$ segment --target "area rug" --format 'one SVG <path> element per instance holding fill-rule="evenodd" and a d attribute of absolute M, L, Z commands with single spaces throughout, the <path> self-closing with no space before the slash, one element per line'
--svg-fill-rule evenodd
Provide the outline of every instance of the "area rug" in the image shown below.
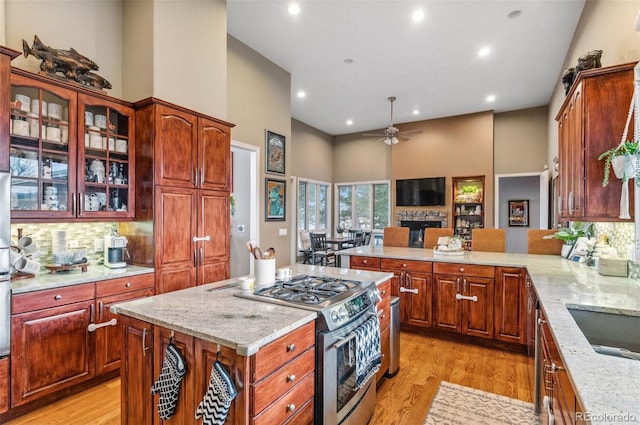
<path fill-rule="evenodd" d="M 442 381 L 431 404 L 423 425 L 531 425 L 539 423 L 533 411 L 533 404 L 519 400 L 474 389 Z"/>

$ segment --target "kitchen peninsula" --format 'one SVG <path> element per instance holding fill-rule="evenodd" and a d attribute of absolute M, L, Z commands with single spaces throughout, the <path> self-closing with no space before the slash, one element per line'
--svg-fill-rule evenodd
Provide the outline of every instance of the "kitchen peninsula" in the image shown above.
<path fill-rule="evenodd" d="M 640 282 L 627 278 L 602 276 L 593 268 L 567 260 L 559 256 L 534 255 L 482 252 L 465 252 L 463 256 L 435 256 L 432 249 L 363 246 L 342 251 L 342 265 L 349 264 L 354 268 L 354 263 L 370 270 L 386 270 L 382 265 L 389 262 L 416 268 L 418 263 L 424 263 L 422 267 L 431 267 L 435 277 L 437 269 L 450 270 L 452 265 L 466 268 L 486 266 L 496 268 L 525 269 L 532 284 L 540 304 L 546 314 L 547 321 L 579 403 L 585 413 L 581 419 L 590 419 L 591 423 L 640 423 L 640 391 L 637 386 L 640 381 L 640 361 L 604 355 L 596 353 L 578 327 L 566 307 L 572 307 L 587 310 L 640 316 Z M 392 287 L 392 296 L 397 282 L 395 278 Z M 413 293 L 401 291 L 409 296 Z"/>
<path fill-rule="evenodd" d="M 160 373 L 165 348 L 171 339 L 184 355 L 187 365 L 187 372 L 181 384 L 181 392 L 174 418 L 185 418 L 184 423 L 192 422 L 195 409 L 207 390 L 212 364 L 217 358 L 233 376 L 238 392 L 229 412 L 230 424 L 267 424 L 294 421 L 298 423 L 313 423 L 315 382 L 316 324 L 317 312 L 310 310 L 237 297 L 242 292 L 237 285 L 237 278 L 189 288 L 112 306 L 112 311 L 121 316 L 123 325 L 123 366 L 121 370 L 122 400 L 122 424 L 149 424 L 154 422 L 156 398 L 150 394 L 151 385 Z M 320 275 L 383 284 L 391 278 L 391 273 L 372 272 L 295 264 L 291 266 L 294 277 L 301 274 Z"/>

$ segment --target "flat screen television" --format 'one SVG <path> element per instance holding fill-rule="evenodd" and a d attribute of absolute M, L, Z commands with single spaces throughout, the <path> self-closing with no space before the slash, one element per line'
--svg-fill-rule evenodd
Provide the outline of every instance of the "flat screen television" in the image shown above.
<path fill-rule="evenodd" d="M 402 179 L 396 180 L 396 206 L 445 206 L 445 177 L 434 177 L 432 178 Z"/>

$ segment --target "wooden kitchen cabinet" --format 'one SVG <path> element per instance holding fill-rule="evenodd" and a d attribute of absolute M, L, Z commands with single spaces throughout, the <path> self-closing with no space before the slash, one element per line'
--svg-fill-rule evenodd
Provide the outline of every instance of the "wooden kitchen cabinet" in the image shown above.
<path fill-rule="evenodd" d="M 619 218 L 619 204 L 622 186 L 611 172 L 610 182 L 606 187 L 602 186 L 603 174 L 603 160 L 598 160 L 599 155 L 618 144 L 624 128 L 633 91 L 633 70 L 635 63 L 626 64 L 580 71 L 556 117 L 558 125 L 558 138 L 560 192 L 556 200 L 560 219 L 583 221 L 626 221 Z M 633 205 L 633 191 L 630 191 L 630 205 Z M 633 207 L 630 211 L 633 220 Z M 629 134 L 634 132 L 630 127 Z"/>
<path fill-rule="evenodd" d="M 388 280 L 378 286 L 378 290 L 381 298 L 381 300 L 377 305 L 377 309 L 380 315 L 379 316 L 381 341 L 381 352 L 382 356 L 380 368 L 376 375 L 376 381 L 379 382 L 389 370 L 390 362 L 390 330 L 391 308 L 390 304 L 391 292 L 391 280 Z"/>
<path fill-rule="evenodd" d="M 527 299 L 526 312 L 526 339 L 527 353 L 532 359 L 535 353 L 535 346 L 536 318 L 537 296 L 531 278 L 527 272 L 525 285 L 526 287 L 526 295 Z"/>
<path fill-rule="evenodd" d="M 455 235 L 462 237 L 466 241 L 470 241 L 473 228 L 484 228 L 484 194 L 485 176 L 474 176 L 472 177 L 452 177 L 452 221 Z"/>
<path fill-rule="evenodd" d="M 81 87 L 46 76 L 33 74 L 20 69 L 11 69 L 11 100 L 24 95 L 32 101 L 29 105 L 18 108 L 16 103 L 10 113 L 12 122 L 21 121 L 21 125 L 12 129 L 10 141 L 10 169 L 12 176 L 12 219 L 19 221 L 51 220 L 60 221 L 72 219 L 85 220 L 98 220 L 113 219 L 121 221 L 133 219 L 135 198 L 133 182 L 135 176 L 134 145 L 134 112 L 131 104 Z M 90 117 L 101 116 L 105 119 L 100 128 L 85 126 L 85 111 Z"/>
<path fill-rule="evenodd" d="M 495 332 L 495 339 L 502 341 L 514 343 L 521 345 L 526 345 L 526 341 L 527 304 L 526 270 L 521 268 L 500 267 L 496 267 L 495 272 L 495 298 L 494 302 Z"/>
<path fill-rule="evenodd" d="M 434 293 L 434 327 L 446 331 L 460 333 L 466 335 L 490 339 L 494 337 L 494 267 L 452 263 L 435 263 L 433 267 Z"/>
<path fill-rule="evenodd" d="M 95 340 L 87 329 L 94 316 L 95 285 L 92 283 L 74 286 L 14 295 L 12 301 L 11 330 L 12 334 L 11 349 L 11 404 L 13 408 L 92 378 L 95 374 Z"/>
<path fill-rule="evenodd" d="M 350 256 L 350 268 L 355 269 L 375 271 L 380 271 L 380 258 L 374 257 Z"/>
<path fill-rule="evenodd" d="M 152 395 L 150 390 L 153 383 L 153 366 L 154 334 L 152 324 L 125 316 L 121 316 L 123 362 L 121 369 L 121 425 L 149 425 L 153 424 Z"/>
<path fill-rule="evenodd" d="M 0 140 L 3 141 L 0 146 L 0 171 L 9 171 L 9 143 L 3 142 L 10 139 L 11 125 L 11 120 L 5 117 L 10 117 L 10 106 L 9 102 L 0 102 Z M 8 99 L 11 88 L 11 61 L 21 54 L 19 52 L 0 45 L 0 96 Z"/>
<path fill-rule="evenodd" d="M 422 261 L 383 258 L 381 261 L 381 270 L 394 273 L 391 288 L 391 295 L 400 297 L 401 324 L 427 328 L 432 325 L 432 271 L 433 263 Z"/>

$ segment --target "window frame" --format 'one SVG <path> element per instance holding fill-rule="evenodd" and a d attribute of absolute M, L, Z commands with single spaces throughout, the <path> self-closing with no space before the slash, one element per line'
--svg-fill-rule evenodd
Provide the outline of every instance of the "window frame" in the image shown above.
<path fill-rule="evenodd" d="M 318 204 L 319 206 L 318 197 L 320 192 L 319 187 L 324 185 L 327 189 L 326 200 L 326 228 L 314 228 L 313 231 L 326 231 L 332 227 L 332 218 L 331 214 L 332 208 L 332 189 L 333 191 L 332 183 L 300 177 L 298 176 L 296 186 L 296 227 L 298 235 L 297 238 L 299 244 L 299 234 L 300 230 L 305 230 L 309 231 L 309 216 L 308 209 L 309 205 L 308 188 L 308 184 L 316 184 L 316 217 L 318 217 L 318 211 L 319 213 Z M 300 186 L 301 182 L 307 184 L 305 194 L 305 228 L 300 228 L 300 212 L 299 208 L 300 194 Z"/>
<path fill-rule="evenodd" d="M 352 206 L 352 213 L 351 220 L 353 224 L 355 222 L 357 211 L 357 203 L 356 188 L 357 186 L 368 185 L 370 194 L 369 205 L 369 219 L 372 226 L 370 230 L 383 230 L 381 229 L 373 229 L 374 202 L 373 189 L 374 185 L 379 185 L 386 184 L 388 187 L 388 197 L 387 201 L 389 206 L 388 210 L 387 223 L 391 223 L 392 208 L 391 201 L 391 180 L 373 180 L 369 181 L 364 181 L 348 182 L 334 183 L 334 217 L 338 223 L 340 219 L 340 212 L 339 195 L 341 187 L 349 186 L 353 189 L 351 190 Z"/>

